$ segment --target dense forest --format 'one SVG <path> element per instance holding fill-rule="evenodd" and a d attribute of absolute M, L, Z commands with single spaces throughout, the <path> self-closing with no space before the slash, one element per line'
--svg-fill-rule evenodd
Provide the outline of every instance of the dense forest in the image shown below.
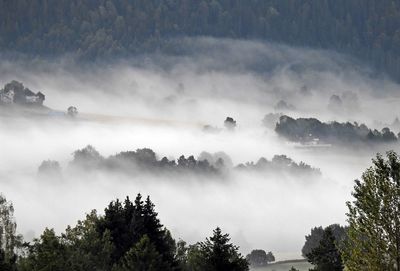
<path fill-rule="evenodd" d="M 301 0 L 199 0 L 89 0 L 85 1 L 75 0 L 1 0 L 0 5 L 0 49 L 4 52 L 18 52 L 34 55 L 51 56 L 68 53 L 75 53 L 82 59 L 95 59 L 101 57 L 113 57 L 158 50 L 171 47 L 168 41 L 172 38 L 187 36 L 206 36 L 265 40 L 315 48 L 332 49 L 355 56 L 371 64 L 381 71 L 385 71 L 396 79 L 400 79 L 400 2 L 385 0 L 323 0 L 319 1 Z"/>
<path fill-rule="evenodd" d="M 63 270 L 67 271 L 74 270 L 147 271 L 188 270 L 221 270 L 242 271 L 249 270 L 247 261 L 238 251 L 238 247 L 232 244 L 228 234 L 224 234 L 218 226 L 213 232 L 213 236 L 190 246 L 181 240 L 177 242 L 173 239 L 169 231 L 161 224 L 154 205 L 148 196 L 145 200 L 139 193 L 133 202 L 128 197 L 122 202 L 118 200 L 112 201 L 104 211 L 104 215 L 99 215 L 95 210 L 88 214 L 84 220 L 78 222 L 75 227 L 68 226 L 64 233 L 57 235 L 53 229 L 46 228 L 39 238 L 30 243 L 22 241 L 22 236 L 16 234 L 16 223 L 13 215 L 14 211 L 13 206 L 0 193 L 0 270 L 4 271 Z"/>

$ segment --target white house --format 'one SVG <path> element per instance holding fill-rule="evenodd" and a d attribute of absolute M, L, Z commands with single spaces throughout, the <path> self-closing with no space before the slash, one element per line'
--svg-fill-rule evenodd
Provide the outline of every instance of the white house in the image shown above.
<path fill-rule="evenodd" d="M 14 98 L 15 94 L 13 90 L 9 90 L 8 92 L 1 92 L 0 95 L 0 100 L 1 102 L 6 104 L 10 104 L 14 103 Z"/>
<path fill-rule="evenodd" d="M 26 99 L 26 103 L 31 104 L 35 104 L 39 102 L 40 100 L 38 96 L 26 96 L 25 99 Z"/>

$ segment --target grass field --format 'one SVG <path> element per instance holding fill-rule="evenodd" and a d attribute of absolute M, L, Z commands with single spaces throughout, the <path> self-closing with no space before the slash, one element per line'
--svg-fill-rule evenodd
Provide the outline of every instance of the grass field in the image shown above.
<path fill-rule="evenodd" d="M 277 262 L 261 268 L 254 268 L 250 270 L 253 271 L 289 271 L 292 266 L 299 270 L 300 271 L 307 271 L 313 266 L 304 260 L 294 260 L 292 261 L 287 261 Z"/>

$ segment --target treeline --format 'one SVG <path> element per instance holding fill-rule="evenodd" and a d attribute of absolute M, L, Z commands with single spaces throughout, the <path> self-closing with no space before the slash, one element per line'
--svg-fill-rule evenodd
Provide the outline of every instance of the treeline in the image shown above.
<path fill-rule="evenodd" d="M 193 155 L 186 157 L 182 155 L 177 159 L 168 159 L 166 156 L 160 159 L 152 149 L 146 148 L 122 152 L 104 158 L 93 146 L 89 145 L 84 148 L 73 152 L 73 158 L 69 165 L 69 169 L 82 169 L 86 172 L 96 170 L 105 170 L 115 172 L 130 174 L 144 173 L 151 174 L 163 174 L 167 173 L 180 174 L 188 173 L 193 174 L 213 176 L 222 176 L 235 170 L 259 172 L 264 173 L 281 173 L 304 174 L 311 174 L 320 175 L 320 170 L 312 167 L 304 162 L 297 163 L 290 158 L 284 155 L 276 155 L 270 160 L 261 157 L 256 163 L 250 162 L 234 166 L 230 157 L 226 154 L 222 152 L 212 154 L 207 152 L 202 152 L 197 159 Z M 40 174 L 55 176 L 61 176 L 63 170 L 57 161 L 47 160 L 41 163 L 38 170 Z"/>
<path fill-rule="evenodd" d="M 301 252 L 303 257 L 307 257 L 312 251 L 318 247 L 320 243 L 324 236 L 324 234 L 327 230 L 331 231 L 335 240 L 337 248 L 344 249 L 345 244 L 348 240 L 347 232 L 348 228 L 347 226 L 342 226 L 338 224 L 333 224 L 324 228 L 321 226 L 312 228 L 310 234 L 305 236 L 306 241 L 302 248 Z"/>
<path fill-rule="evenodd" d="M 170 233 L 161 223 L 149 197 L 143 200 L 139 193 L 133 203 L 128 197 L 122 202 L 118 200 L 111 202 L 105 210 L 104 215 L 100 215 L 94 210 L 74 227 L 68 226 L 64 233 L 57 235 L 53 229 L 45 229 L 40 237 L 29 243 L 23 243 L 21 238 L 16 235 L 15 230 L 16 226 L 14 218 L 10 216 L 0 216 L 0 267 L 1 271 L 41 271 L 45 270 L 70 271 L 89 271 L 93 270 L 116 271 L 164 271 L 219 270 L 244 271 L 249 270 L 249 265 L 246 259 L 238 252 L 239 248 L 230 242 L 229 234 L 223 234 L 220 228 L 215 229 L 212 236 L 204 241 L 189 246 L 182 240 L 175 242 Z M 0 194 L 0 210 L 4 210 L 12 216 L 13 208 Z M 3 231 L 3 225 L 11 225 Z M 19 242 L 10 242 L 17 239 Z"/>
<path fill-rule="evenodd" d="M 279 117 L 279 121 L 276 125 L 275 130 L 278 134 L 287 138 L 293 141 L 305 143 L 309 142 L 330 143 L 334 144 L 359 143 L 373 144 L 380 143 L 392 143 L 398 141 L 398 137 L 388 128 L 384 128 L 380 131 L 374 129 L 373 131 L 364 124 L 352 123 L 348 122 L 344 123 L 340 123 L 335 121 L 327 123 L 322 122 L 314 118 L 301 118 L 295 119 L 285 115 Z"/>
<path fill-rule="evenodd" d="M 379 154 L 373 160 L 373 165 L 364 172 L 360 180 L 356 180 L 352 195 L 353 199 L 347 202 L 348 212 L 346 213 L 348 226 L 344 227 L 333 225 L 326 228 L 313 228 L 310 235 L 306 236 L 306 243 L 302 250 L 309 262 L 316 266 L 310 270 L 319 271 L 324 271 L 328 270 L 339 271 L 381 270 L 394 271 L 400 270 L 400 251 L 399 247 L 400 233 L 400 223 L 398 213 L 398 204 L 400 197 L 399 181 L 400 171 L 400 156 L 396 153 L 390 150 L 385 157 Z M 315 247 L 315 242 L 319 239 L 319 243 Z"/>
<path fill-rule="evenodd" d="M 249 270 L 249 261 L 255 266 L 263 266 L 275 260 L 274 254 L 259 250 L 254 250 L 245 258 L 238 252 L 239 248 L 230 242 L 229 235 L 223 233 L 219 227 L 215 229 L 212 236 L 204 241 L 189 246 L 183 241 L 175 241 L 168 230 L 161 224 L 154 205 L 148 196 L 144 201 L 139 193 L 133 202 L 128 197 L 122 202 L 118 200 L 112 201 L 101 216 L 95 210 L 87 215 L 85 220 L 79 221 L 75 227 L 69 227 L 58 236 L 53 229 L 45 229 L 42 235 L 30 243 L 23 242 L 22 237 L 16 234 L 16 226 L 13 206 L 0 195 L 0 271 L 39 271 L 47 270 L 68 271 L 72 270 L 79 271 L 101 270 L 108 271 L 166 271 L 171 270 L 196 271 L 236 271 Z M 399 181 L 400 171 L 400 156 L 391 150 L 385 157 L 378 155 L 373 160 L 373 165 L 364 172 L 361 179 L 355 181 L 352 200 L 346 203 L 348 208 L 347 217 L 348 226 L 331 225 L 325 228 L 314 228 L 307 237 L 302 253 L 313 266 L 312 271 L 344 271 L 377 270 L 398 271 L 400 267 L 400 251 L 398 243 L 400 239 L 400 224 L 398 210 L 398 204 L 400 197 Z M 291 271 L 297 270 L 292 267 Z"/>
<path fill-rule="evenodd" d="M 5 51 L 15 51 L 30 54 L 52 56 L 71 52 L 87 59 L 102 57 L 112 57 L 170 48 L 167 39 L 185 36 L 208 36 L 267 40 L 288 43 L 294 45 L 332 49 L 351 54 L 369 62 L 379 69 L 387 72 L 395 78 L 400 80 L 400 2 L 388 0 L 323 0 L 319 1 L 299 0 L 140 0 L 92 0 L 88 1 L 72 0 L 19 0 L 9 1 L 1 0 L 0 5 L 0 50 Z"/>
<path fill-rule="evenodd" d="M 256 163 L 252 162 L 248 162 L 244 164 L 239 164 L 236 169 L 245 171 L 260 172 L 270 172 L 275 173 L 280 172 L 284 172 L 292 174 L 295 176 L 300 176 L 303 174 L 308 174 L 309 176 L 314 175 L 316 176 L 321 175 L 321 171 L 317 168 L 315 168 L 301 161 L 301 162 L 297 163 L 290 158 L 285 155 L 275 155 L 272 160 L 268 160 L 264 158 L 260 158 Z"/>

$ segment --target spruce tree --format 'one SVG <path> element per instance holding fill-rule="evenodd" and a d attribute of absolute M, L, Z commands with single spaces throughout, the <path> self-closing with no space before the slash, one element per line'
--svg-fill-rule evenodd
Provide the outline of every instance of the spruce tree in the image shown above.
<path fill-rule="evenodd" d="M 244 271 L 249 270 L 248 262 L 246 260 L 238 251 L 238 247 L 229 242 L 230 239 L 228 234 L 223 234 L 220 228 L 218 226 L 213 232 L 213 237 L 207 238 L 205 242 L 199 243 L 199 255 L 200 259 L 196 261 L 198 265 L 199 270 L 220 271 Z"/>

